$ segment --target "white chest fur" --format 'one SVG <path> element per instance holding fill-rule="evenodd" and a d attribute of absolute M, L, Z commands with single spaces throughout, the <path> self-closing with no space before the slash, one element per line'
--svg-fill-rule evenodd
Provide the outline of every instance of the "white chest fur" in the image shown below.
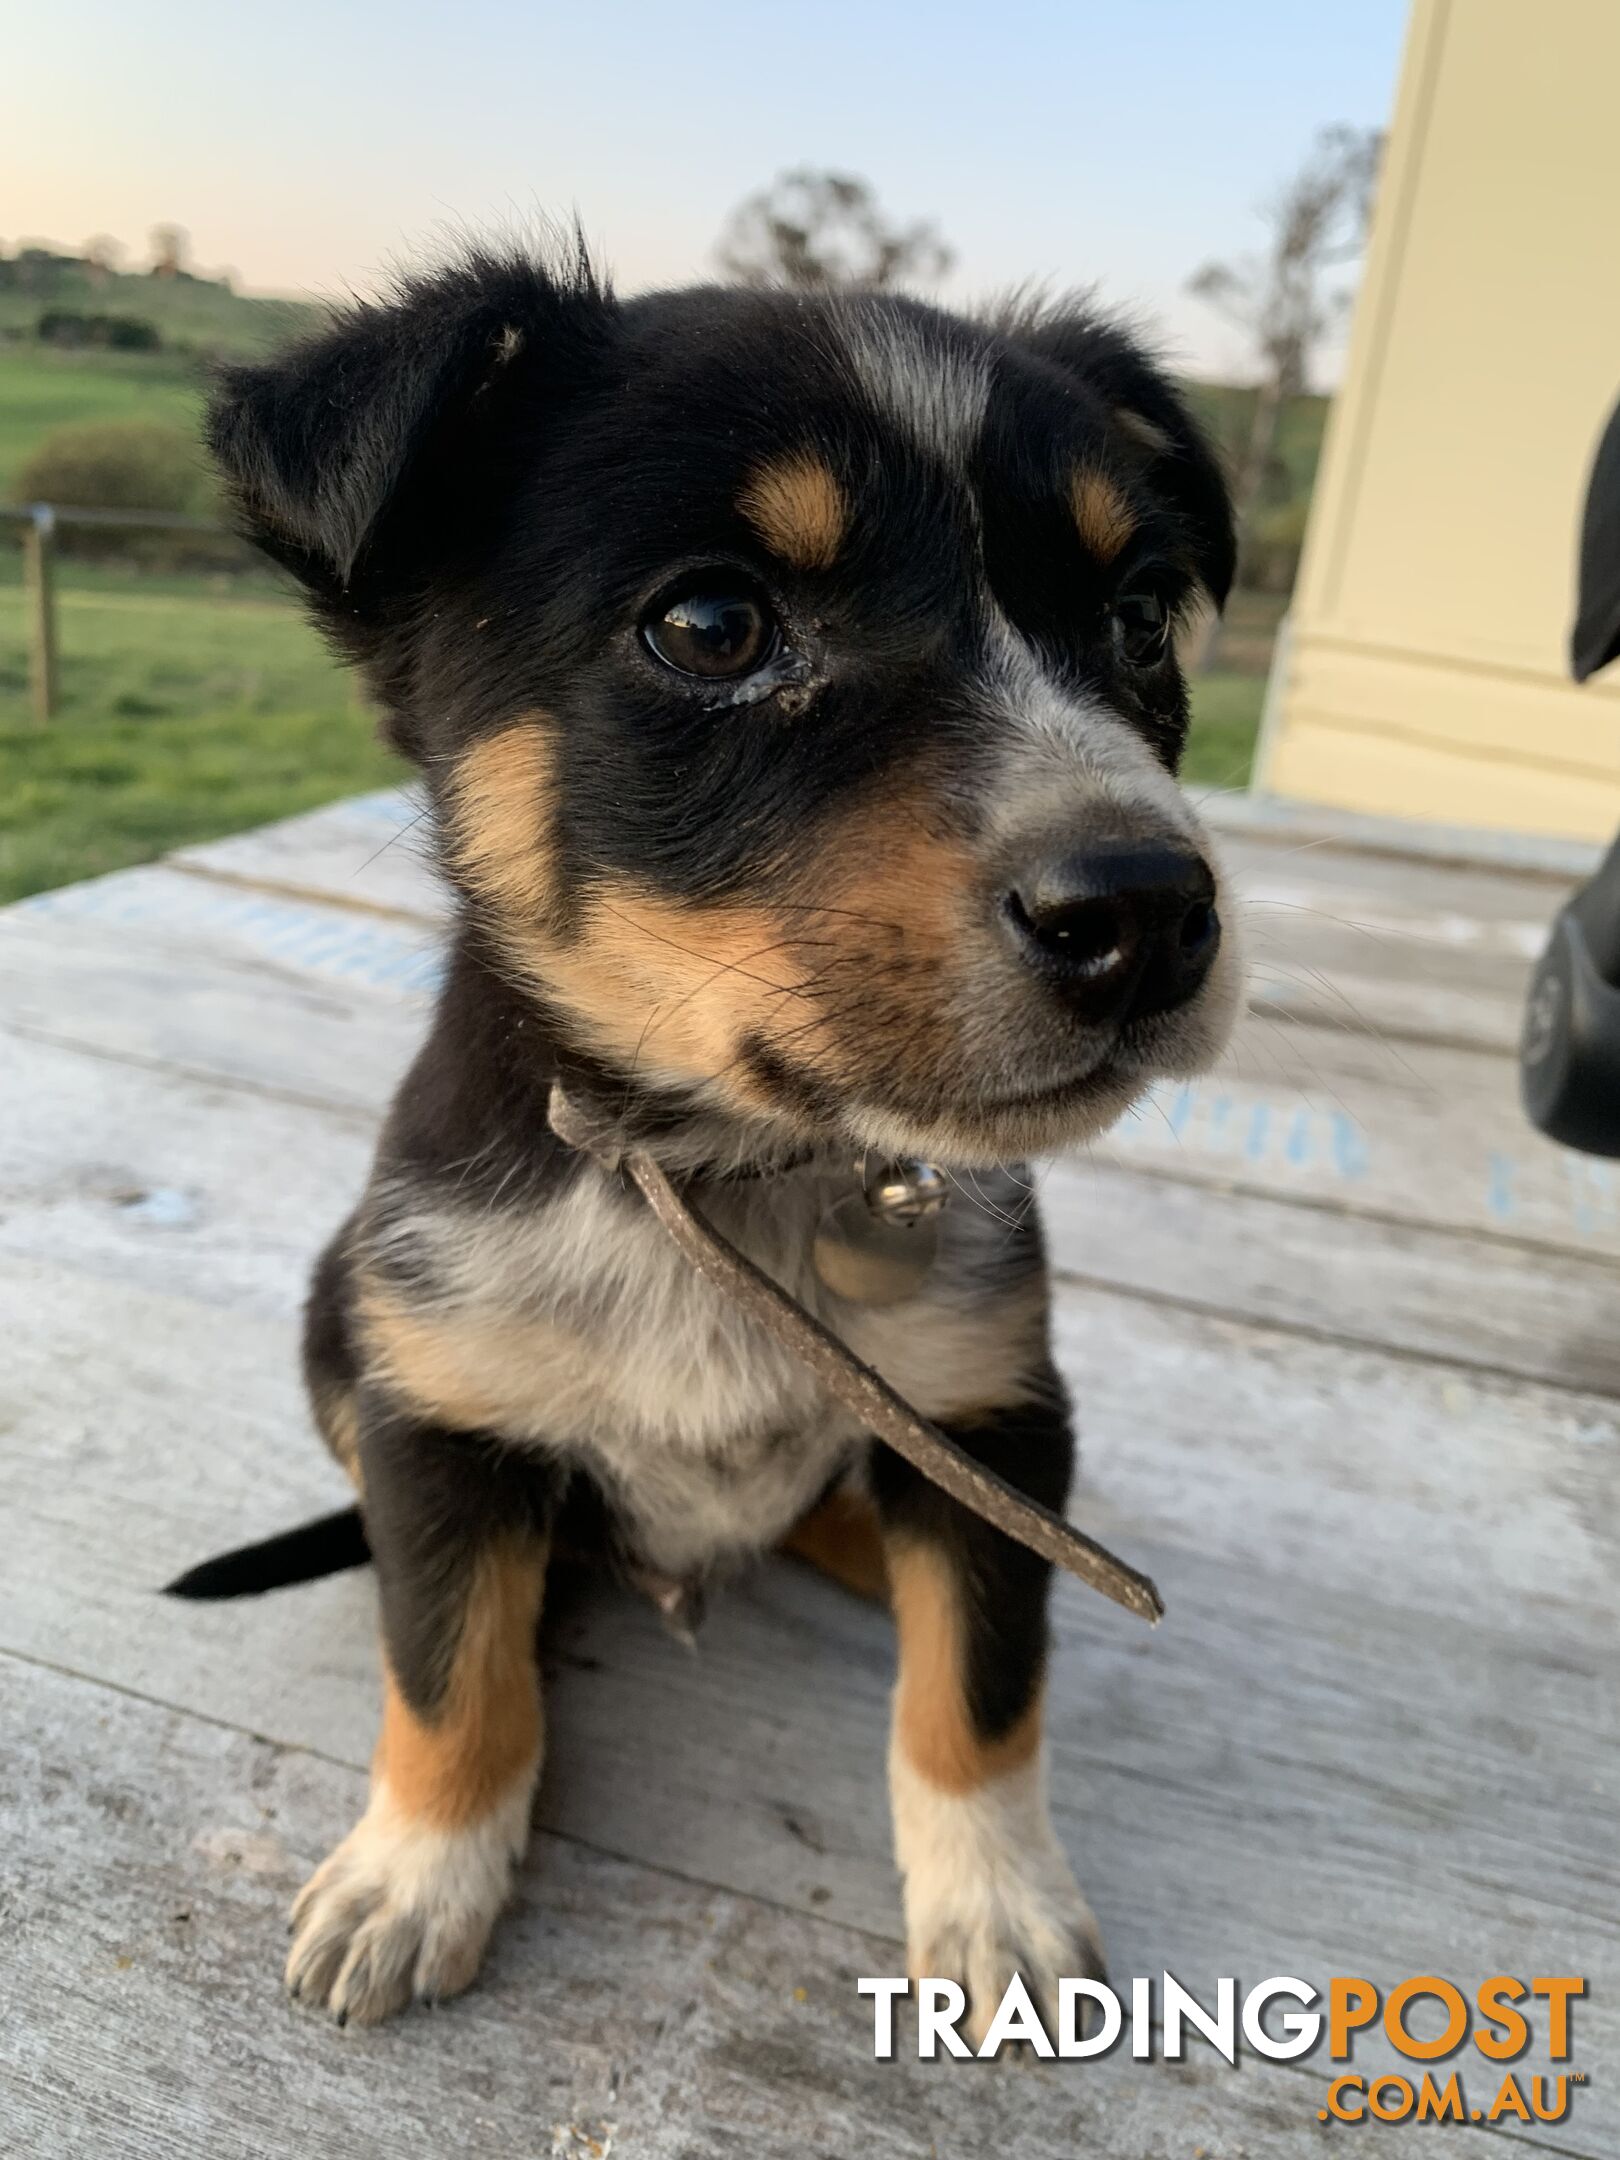
<path fill-rule="evenodd" d="M 409 1260 L 412 1274 L 433 1284 L 432 1311 L 461 1356 L 477 1361 L 480 1399 L 502 1434 L 579 1463 L 602 1483 L 645 1560 L 674 1574 L 771 1543 L 791 1525 L 860 1445 L 862 1435 L 791 1354 L 695 1272 L 636 1194 L 587 1169 L 566 1192 L 537 1210 L 428 1207 L 395 1194 L 370 1242 L 379 1259 Z M 880 1310 L 845 1304 L 818 1282 L 811 1259 L 816 1222 L 848 1182 L 806 1172 L 707 1187 L 700 1203 L 712 1222 L 930 1416 L 1007 1399 L 1030 1369 L 1044 1327 L 1040 1277 L 1035 1268 L 983 1270 L 986 1247 L 1007 1240 L 1006 1223 L 965 1202 L 948 1209 L 939 1262 L 920 1296 Z"/>

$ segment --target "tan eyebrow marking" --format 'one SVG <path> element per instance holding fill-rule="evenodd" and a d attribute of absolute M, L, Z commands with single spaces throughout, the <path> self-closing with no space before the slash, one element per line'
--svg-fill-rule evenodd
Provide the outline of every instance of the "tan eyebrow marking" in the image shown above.
<path fill-rule="evenodd" d="M 825 569 L 835 560 L 848 528 L 849 509 L 842 487 L 826 463 L 813 453 L 801 450 L 765 462 L 751 474 L 738 499 L 738 507 L 772 551 L 797 568 Z"/>
<path fill-rule="evenodd" d="M 1072 475 L 1070 492 L 1071 507 L 1081 539 L 1090 552 L 1106 565 L 1121 553 L 1136 529 L 1134 517 L 1122 489 L 1108 476 L 1092 468 L 1081 467 Z"/>

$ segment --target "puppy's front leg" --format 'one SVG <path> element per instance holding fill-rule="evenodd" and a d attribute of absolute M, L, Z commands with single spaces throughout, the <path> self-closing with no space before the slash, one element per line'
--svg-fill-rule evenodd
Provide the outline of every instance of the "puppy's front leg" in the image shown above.
<path fill-rule="evenodd" d="M 367 1531 L 377 1566 L 382 1612 L 384 1711 L 367 1812 L 306 1886 L 294 1906 L 286 1979 L 290 1993 L 345 2020 L 372 2024 L 411 2001 L 453 1995 L 471 1983 L 525 1844 L 543 1740 L 535 1642 L 545 1571 L 550 1498 L 543 1474 L 484 1436 L 450 1432 L 363 1398 L 360 1443 Z"/>
<path fill-rule="evenodd" d="M 970 2032 L 980 2039 L 1015 1971 L 1048 2017 L 1056 2011 L 1058 1978 L 1102 1973 L 1097 1927 L 1049 1823 L 1041 1727 L 1050 1566 L 939 1492 L 887 1450 L 878 1450 L 872 1463 L 898 1631 L 898 1671 L 889 1751 L 896 1857 L 903 1879 L 910 1973 L 958 1980 L 968 1995 Z M 1070 1476 L 1072 1445 L 1060 1380 L 1045 1372 L 1031 1400 L 950 1425 L 961 1445 L 1020 1489 L 1061 1512 Z"/>

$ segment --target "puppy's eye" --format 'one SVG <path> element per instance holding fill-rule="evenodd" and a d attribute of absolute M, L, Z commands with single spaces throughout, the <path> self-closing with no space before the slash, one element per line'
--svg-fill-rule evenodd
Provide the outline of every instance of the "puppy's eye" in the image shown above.
<path fill-rule="evenodd" d="M 737 678 L 755 672 L 775 653 L 779 634 L 775 618 L 762 600 L 745 589 L 705 585 L 671 599 L 643 625 L 643 640 L 660 661 L 681 674 L 710 679 Z"/>
<path fill-rule="evenodd" d="M 1122 593 L 1114 603 L 1112 628 L 1116 647 L 1129 666 L 1148 667 L 1160 661 L 1167 651 L 1170 632 L 1169 612 L 1159 595 L 1147 588 Z"/>

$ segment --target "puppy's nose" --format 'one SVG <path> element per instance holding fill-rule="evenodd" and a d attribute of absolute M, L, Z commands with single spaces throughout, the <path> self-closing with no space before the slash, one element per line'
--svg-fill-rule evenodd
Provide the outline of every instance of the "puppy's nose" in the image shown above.
<path fill-rule="evenodd" d="M 1207 977 L 1221 941 L 1213 874 L 1201 855 L 1168 841 L 1105 841 L 1036 865 L 1004 901 L 1006 914 L 1024 958 L 1041 972 L 1078 1015 L 1090 1024 L 1123 1023 L 1177 1007 L 1191 998 Z"/>

